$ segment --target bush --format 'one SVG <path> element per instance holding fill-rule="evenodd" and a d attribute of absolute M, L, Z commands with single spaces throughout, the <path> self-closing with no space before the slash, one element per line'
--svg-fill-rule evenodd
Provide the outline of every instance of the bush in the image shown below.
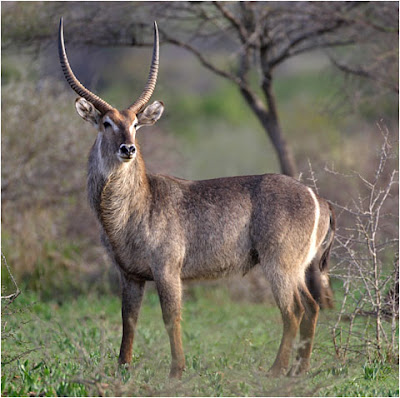
<path fill-rule="evenodd" d="M 337 204 L 340 227 L 337 232 L 334 254 L 337 263 L 334 269 L 334 275 L 343 281 L 343 297 L 338 300 L 340 308 L 336 322 L 332 329 L 333 340 L 337 357 L 345 362 L 349 355 L 362 353 L 370 363 L 377 360 L 381 362 L 398 362 L 398 318 L 399 314 L 398 291 L 399 276 L 398 267 L 398 232 L 396 225 L 398 210 L 398 197 L 394 189 L 398 183 L 398 172 L 395 168 L 396 154 L 393 153 L 388 132 L 381 129 L 383 140 L 377 159 L 375 174 L 368 179 L 357 173 L 346 176 L 334 173 L 340 178 L 360 180 L 365 188 L 355 197 L 349 198 L 345 204 Z"/>

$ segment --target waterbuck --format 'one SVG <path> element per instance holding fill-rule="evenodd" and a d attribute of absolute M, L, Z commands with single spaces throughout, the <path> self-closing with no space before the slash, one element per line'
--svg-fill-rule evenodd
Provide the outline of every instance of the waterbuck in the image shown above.
<path fill-rule="evenodd" d="M 120 365 L 131 362 L 133 340 L 146 281 L 154 281 L 159 295 L 163 317 L 170 341 L 172 360 L 170 377 L 181 378 L 185 365 L 180 329 L 182 281 L 222 277 L 234 273 L 245 274 L 256 265 L 260 266 L 271 284 L 274 297 L 281 312 L 283 323 L 283 335 L 277 356 L 269 372 L 275 376 L 288 372 L 291 353 L 296 335 L 300 328 L 300 340 L 297 357 L 289 371 L 290 374 L 299 374 L 309 369 L 311 353 L 319 307 L 306 285 L 304 273 L 318 251 L 322 252 L 319 269 L 326 270 L 334 232 L 334 215 L 331 206 L 306 186 L 287 176 L 275 174 L 233 177 L 199 181 L 189 181 L 165 175 L 147 173 L 136 139 L 136 133 L 139 128 L 152 125 L 161 117 L 165 106 L 159 100 L 146 107 L 155 88 L 159 62 L 159 43 L 157 25 L 154 23 L 154 45 L 149 77 L 143 92 L 131 106 L 119 111 L 84 87 L 72 72 L 65 51 L 63 35 L 63 23 L 61 18 L 59 30 L 59 55 L 62 69 L 68 83 L 79 96 L 75 105 L 79 115 L 97 129 L 97 137 L 89 155 L 87 184 L 89 201 L 101 225 L 102 242 L 120 272 L 122 291 L 122 317 L 123 331 L 119 357 Z"/>

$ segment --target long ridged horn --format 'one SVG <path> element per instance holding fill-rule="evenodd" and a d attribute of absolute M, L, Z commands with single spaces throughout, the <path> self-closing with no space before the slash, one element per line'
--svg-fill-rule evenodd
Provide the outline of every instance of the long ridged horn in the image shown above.
<path fill-rule="evenodd" d="M 73 90 L 80 96 L 92 103 L 95 108 L 102 114 L 114 108 L 113 107 L 93 93 L 83 86 L 76 77 L 73 72 L 68 61 L 66 53 L 64 44 L 63 27 L 63 18 L 61 18 L 59 28 L 58 43 L 59 57 L 62 70 L 67 81 Z"/>
<path fill-rule="evenodd" d="M 158 23 L 154 22 L 154 39 L 152 60 L 149 74 L 147 82 L 145 87 L 142 93 L 138 99 L 127 109 L 132 112 L 137 113 L 146 105 L 154 91 L 156 84 L 158 72 L 159 62 L 159 37 L 157 24 Z"/>

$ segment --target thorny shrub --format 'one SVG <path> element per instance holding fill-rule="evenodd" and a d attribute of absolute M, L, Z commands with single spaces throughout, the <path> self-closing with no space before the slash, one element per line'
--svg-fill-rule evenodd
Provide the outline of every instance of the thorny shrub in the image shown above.
<path fill-rule="evenodd" d="M 343 282 L 343 295 L 339 301 L 339 309 L 336 321 L 332 328 L 333 341 L 337 357 L 344 361 L 352 354 L 362 354 L 371 361 L 396 361 L 398 357 L 398 324 L 399 306 L 398 285 L 399 281 L 398 262 L 398 200 L 397 188 L 398 184 L 397 156 L 393 146 L 389 141 L 389 133 L 387 129 L 379 126 L 382 137 L 382 144 L 376 159 L 376 168 L 374 174 L 367 178 L 357 173 L 349 175 L 340 174 L 330 170 L 339 184 L 341 179 L 354 179 L 362 182 L 363 190 L 359 192 L 357 197 L 348 198 L 348 202 L 344 204 L 335 203 L 339 224 L 336 236 L 336 246 L 333 253 L 336 264 L 332 274 Z"/>

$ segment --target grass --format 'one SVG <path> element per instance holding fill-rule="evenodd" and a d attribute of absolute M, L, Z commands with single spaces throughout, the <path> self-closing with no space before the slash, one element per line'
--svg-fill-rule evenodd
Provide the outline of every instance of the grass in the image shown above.
<path fill-rule="evenodd" d="M 335 358 L 328 325 L 333 313 L 323 313 L 320 318 L 313 355 L 312 369 L 308 375 L 300 378 L 267 378 L 266 373 L 276 354 L 281 333 L 280 311 L 266 305 L 231 301 L 226 290 L 220 287 L 192 287 L 185 301 L 182 325 L 187 368 L 181 381 L 168 381 L 170 358 L 168 339 L 163 325 L 157 294 L 151 289 L 147 290 L 139 321 L 131 369 L 118 369 L 117 361 L 121 330 L 119 298 L 112 296 L 80 296 L 74 300 L 59 303 L 54 301 L 40 302 L 37 294 L 25 292 L 12 306 L 3 310 L 2 379 L 2 396 L 249 396 L 398 396 L 398 366 L 377 362 L 368 362 L 362 357 L 341 365 Z"/>

